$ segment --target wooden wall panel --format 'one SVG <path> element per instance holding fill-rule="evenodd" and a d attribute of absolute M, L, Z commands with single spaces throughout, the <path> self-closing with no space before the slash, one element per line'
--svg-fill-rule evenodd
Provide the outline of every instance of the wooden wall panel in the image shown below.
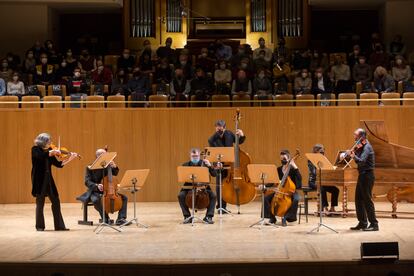
<path fill-rule="evenodd" d="M 214 130 L 214 122 L 218 119 L 226 119 L 229 129 L 234 129 L 233 119 L 235 108 L 208 109 L 181 109 L 99 109 L 51 110 L 0 110 L 0 142 L 3 148 L 0 160 L 0 169 L 2 176 L 0 183 L 0 203 L 32 203 L 30 175 L 31 168 L 30 149 L 36 135 L 41 132 L 50 132 L 56 142 L 59 135 L 63 146 L 80 153 L 84 159 L 74 161 L 62 169 L 53 171 L 62 202 L 75 202 L 75 197 L 85 191 L 83 181 L 85 166 L 94 160 L 94 150 L 107 144 L 110 150 L 119 152 L 116 161 L 121 169 L 120 173 L 121 177 L 126 170 L 147 168 L 151 169 L 147 184 L 139 195 L 139 201 L 176 201 L 176 195 L 179 187 L 176 181 L 176 166 L 188 160 L 188 150 L 192 147 L 207 147 L 207 140 Z M 359 126 L 360 119 L 385 120 L 390 141 L 414 148 L 414 109 L 407 107 L 340 107 L 324 108 L 306 107 L 264 108 L 242 108 L 242 118 L 240 126 L 248 137 L 242 148 L 251 155 L 254 163 L 277 163 L 280 149 L 287 148 L 293 151 L 298 147 L 303 154 L 310 151 L 314 143 L 323 143 L 326 147 L 327 157 L 332 161 L 338 149 L 346 149 L 352 145 L 352 131 Z M 306 157 L 302 156 L 298 161 L 305 183 L 307 183 Z"/>

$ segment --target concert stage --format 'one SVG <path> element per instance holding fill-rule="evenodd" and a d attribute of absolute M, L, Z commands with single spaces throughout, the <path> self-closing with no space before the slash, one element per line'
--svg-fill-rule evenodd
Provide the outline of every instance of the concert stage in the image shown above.
<path fill-rule="evenodd" d="M 148 229 L 138 228 L 134 225 L 126 227 L 122 233 L 118 233 L 108 228 L 98 235 L 93 232 L 94 227 L 78 225 L 77 222 L 82 216 L 81 204 L 62 204 L 62 212 L 69 232 L 53 232 L 53 220 L 49 204 L 45 206 L 46 232 L 36 232 L 34 226 L 34 204 L 13 204 L 1 205 L 0 244 L 1 275 L 180 275 L 275 275 L 282 272 L 291 275 L 387 275 L 391 270 L 400 273 L 395 275 L 414 275 L 414 219 L 379 218 L 380 232 L 356 232 L 348 229 L 356 224 L 356 218 L 324 217 L 324 223 L 338 231 L 338 235 L 323 227 L 319 233 L 307 234 L 319 221 L 319 217 L 309 216 L 309 222 L 302 216 L 301 224 L 292 223 L 285 227 L 266 226 L 261 229 L 248 227 L 259 219 L 260 203 L 256 202 L 241 206 L 242 215 L 225 215 L 221 220 L 216 216 L 214 225 L 206 225 L 198 223 L 194 226 L 181 224 L 182 216 L 177 202 L 153 203 L 138 203 L 138 214 L 139 222 L 149 225 Z M 373 264 L 360 261 L 360 243 L 371 242 L 395 241 L 399 243 L 400 262 L 395 263 L 382 262 Z M 380 202 L 375 204 L 378 210 L 389 210 L 390 203 Z M 414 204 L 401 204 L 398 209 L 406 211 L 414 211 Z M 90 218 L 97 222 L 98 214 L 90 207 Z M 129 218 L 133 213 L 133 205 L 129 204 Z M 310 206 L 311 212 L 317 209 L 313 201 Z M 231 206 L 231 210 L 235 211 L 235 207 Z"/>

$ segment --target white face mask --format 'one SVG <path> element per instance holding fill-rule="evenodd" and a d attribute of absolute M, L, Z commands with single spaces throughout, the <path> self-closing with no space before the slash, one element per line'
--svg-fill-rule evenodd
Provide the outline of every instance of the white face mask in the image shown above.
<path fill-rule="evenodd" d="M 72 56 L 72 52 L 68 52 L 67 55 L 68 57 Z"/>
<path fill-rule="evenodd" d="M 124 59 L 128 59 L 129 58 L 129 54 L 123 54 Z"/>
<path fill-rule="evenodd" d="M 303 73 L 301 74 L 302 78 L 306 78 L 307 77 L 307 73 Z"/>
<path fill-rule="evenodd" d="M 225 68 L 226 70 L 226 65 L 225 64 L 221 64 L 220 67 L 220 69 L 224 70 Z"/>
<path fill-rule="evenodd" d="M 105 66 L 100 65 L 102 66 L 98 66 L 98 70 L 101 71 L 103 71 L 104 67 Z"/>
<path fill-rule="evenodd" d="M 264 73 L 261 73 L 257 76 L 260 76 L 258 77 L 262 79 L 266 76 L 265 75 Z"/>
<path fill-rule="evenodd" d="M 401 65 L 402 64 L 402 60 L 401 59 L 397 59 L 396 62 L 397 65 Z"/>
<path fill-rule="evenodd" d="M 316 73 L 317 78 L 322 78 L 322 73 Z"/>
<path fill-rule="evenodd" d="M 20 77 L 16 76 L 13 76 L 13 81 L 18 81 L 18 78 Z"/>
<path fill-rule="evenodd" d="M 202 53 L 201 56 L 205 58 L 206 57 L 209 55 L 206 53 Z"/>
<path fill-rule="evenodd" d="M 61 62 L 61 67 L 66 67 L 67 64 L 64 62 L 62 64 Z"/>
<path fill-rule="evenodd" d="M 42 58 L 41 61 L 44 65 L 45 64 L 47 63 L 47 58 Z"/>
<path fill-rule="evenodd" d="M 81 73 L 80 72 L 76 72 L 74 73 L 75 77 L 80 77 Z"/>
<path fill-rule="evenodd" d="M 28 54 L 28 58 L 31 59 L 33 58 L 33 54 Z"/>

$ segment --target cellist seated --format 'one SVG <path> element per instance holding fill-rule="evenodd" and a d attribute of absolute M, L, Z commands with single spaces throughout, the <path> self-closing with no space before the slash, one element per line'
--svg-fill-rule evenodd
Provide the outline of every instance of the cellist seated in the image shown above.
<path fill-rule="evenodd" d="M 191 160 L 183 164 L 182 166 L 204 166 L 209 168 L 210 175 L 214 177 L 216 176 L 216 172 L 211 163 L 206 159 L 200 160 L 200 150 L 196 148 L 190 149 L 190 156 Z M 209 197 L 209 206 L 208 204 L 206 215 L 203 221 L 208 224 L 213 224 L 214 210 L 215 205 L 216 201 L 216 196 L 208 184 L 206 191 Z M 189 206 L 187 206 L 186 201 L 186 196 L 192 190 L 186 189 L 181 189 L 178 195 L 178 199 L 184 218 L 183 223 L 187 224 L 192 222 L 188 219 L 191 215 L 189 210 Z M 186 183 L 183 185 L 191 187 L 193 183 Z"/>
<path fill-rule="evenodd" d="M 286 172 L 289 171 L 289 176 L 292 181 L 297 188 L 301 188 L 302 184 L 302 177 L 298 167 L 295 163 L 291 158 L 290 152 L 287 150 L 282 150 L 280 153 L 280 158 L 282 166 L 277 168 L 279 177 L 281 180 Z M 287 222 L 293 222 L 297 220 L 297 212 L 300 196 L 298 192 L 294 192 L 292 196 L 292 204 L 291 206 L 282 218 L 282 226 L 287 226 Z M 274 224 L 277 222 L 276 216 L 272 214 L 271 207 L 271 203 L 276 193 L 272 193 L 269 195 L 265 196 L 264 212 L 264 216 L 269 219 L 269 223 Z M 289 166 L 289 160 L 291 161 Z"/>
<path fill-rule="evenodd" d="M 87 202 L 91 201 L 94 205 L 94 207 L 100 215 L 102 220 L 102 205 L 101 196 L 102 198 L 104 188 L 102 182 L 103 176 L 107 176 L 109 170 L 105 169 L 91 170 L 86 166 L 85 180 L 85 184 L 89 190 L 77 198 L 83 202 Z M 118 193 L 122 200 L 122 207 L 118 213 L 118 217 L 116 221 L 116 225 L 122 225 L 126 223 L 127 211 L 127 203 L 128 199 L 125 195 Z M 112 171 L 112 175 L 115 176 L 119 173 L 119 169 L 113 161 L 108 165 Z M 96 158 L 107 151 L 103 149 L 98 149 L 96 152 Z M 110 224 L 110 219 L 108 214 L 106 211 L 105 218 L 105 222 Z"/>

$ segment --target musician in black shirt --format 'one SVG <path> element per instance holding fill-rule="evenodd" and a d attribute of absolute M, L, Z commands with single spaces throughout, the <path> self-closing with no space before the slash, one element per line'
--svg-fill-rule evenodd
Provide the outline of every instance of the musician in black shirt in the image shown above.
<path fill-rule="evenodd" d="M 182 166 L 203 166 L 208 167 L 211 176 L 216 177 L 216 170 L 213 168 L 211 163 L 206 159 L 200 160 L 200 150 L 196 148 L 192 148 L 190 152 L 190 156 L 191 160 L 183 164 Z M 206 191 L 209 197 L 209 205 L 207 208 L 206 215 L 203 221 L 209 224 L 213 224 L 214 211 L 214 207 L 216 203 L 216 196 L 208 184 Z M 187 220 L 191 215 L 189 209 L 185 201 L 187 194 L 192 191 L 189 189 L 181 189 L 178 195 L 178 199 L 184 218 L 183 224 L 191 223 L 191 221 Z M 183 186 L 192 186 L 192 183 L 186 182 Z"/>
<path fill-rule="evenodd" d="M 374 173 L 375 163 L 375 154 L 371 145 L 366 138 L 366 130 L 359 128 L 354 133 L 354 138 L 357 143 L 353 150 L 347 151 L 347 154 L 354 159 L 358 166 L 358 179 L 355 194 L 355 202 L 357 217 L 359 223 L 355 227 L 351 227 L 351 230 L 378 231 L 379 229 L 378 223 L 375 212 L 375 207 L 372 198 L 372 191 L 375 179 Z M 368 220 L 370 224 L 368 227 Z"/>
<path fill-rule="evenodd" d="M 300 197 L 299 193 L 295 192 L 292 196 L 292 204 L 291 206 L 282 219 L 282 226 L 287 226 L 287 222 L 293 222 L 297 220 L 297 210 Z M 290 165 L 289 176 L 295 185 L 297 189 L 302 187 L 302 177 L 298 167 L 292 159 Z M 280 159 L 282 164 L 283 165 L 277 168 L 280 181 L 282 179 L 289 166 L 289 161 L 291 158 L 290 154 L 288 150 L 282 150 L 280 154 Z M 276 193 L 272 193 L 272 194 L 265 196 L 264 212 L 264 216 L 269 219 L 269 223 L 274 224 L 276 223 L 276 216 L 273 215 L 271 211 L 271 203 Z"/>
<path fill-rule="evenodd" d="M 208 139 L 209 147 L 232 147 L 235 142 L 235 135 L 238 135 L 239 139 L 239 145 L 245 142 L 246 137 L 241 129 L 237 129 L 235 134 L 229 130 L 226 129 L 226 124 L 224 120 L 218 120 L 215 124 L 215 133 Z M 216 194 L 218 195 L 220 192 L 219 178 L 216 178 Z M 222 179 L 226 178 L 228 174 L 228 170 L 222 170 Z M 222 200 L 222 208 L 229 212 L 226 208 L 228 203 Z M 216 208 L 219 209 L 219 203 L 218 201 Z M 224 211 L 223 214 L 227 214 Z"/>

